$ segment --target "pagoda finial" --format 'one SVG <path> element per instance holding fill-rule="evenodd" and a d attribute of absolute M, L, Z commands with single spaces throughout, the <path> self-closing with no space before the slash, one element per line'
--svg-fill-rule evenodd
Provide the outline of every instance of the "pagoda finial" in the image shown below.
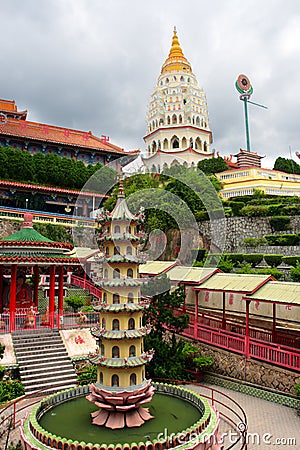
<path fill-rule="evenodd" d="M 187 59 L 186 59 L 184 55 L 178 39 L 176 26 L 174 26 L 171 49 L 170 50 L 168 57 L 165 62 L 162 68 L 162 73 L 176 71 L 184 70 L 187 72 L 192 72 L 191 66 Z"/>
<path fill-rule="evenodd" d="M 117 194 L 118 199 L 122 199 L 125 198 L 124 186 L 123 181 L 123 176 L 121 173 L 119 176 L 119 180 L 118 195 Z"/>
<path fill-rule="evenodd" d="M 24 221 L 22 225 L 22 229 L 27 228 L 33 228 L 33 214 L 31 213 L 24 213 Z"/>

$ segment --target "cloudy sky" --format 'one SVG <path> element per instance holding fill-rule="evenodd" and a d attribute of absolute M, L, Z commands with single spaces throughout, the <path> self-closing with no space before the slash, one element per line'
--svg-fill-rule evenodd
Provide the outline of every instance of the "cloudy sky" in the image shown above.
<path fill-rule="evenodd" d="M 251 149 L 265 155 L 264 166 L 271 167 L 277 156 L 297 158 L 294 153 L 300 149 L 300 0 L 184 0 L 0 0 L 1 40 L 0 98 L 15 99 L 19 109 L 29 109 L 28 119 L 92 132 L 97 135 L 109 135 L 112 142 L 126 149 L 144 148 L 143 136 L 146 132 L 146 117 L 149 98 L 156 84 L 162 65 L 169 53 L 174 25 L 176 25 L 181 46 L 185 55 L 190 62 L 199 84 L 206 91 L 211 127 L 214 138 L 213 147 L 223 155 L 236 154 L 240 147 L 245 148 L 243 105 L 235 88 L 236 77 L 242 72 L 251 79 L 254 90 L 251 100 L 267 106 L 267 110 L 249 104 Z"/>

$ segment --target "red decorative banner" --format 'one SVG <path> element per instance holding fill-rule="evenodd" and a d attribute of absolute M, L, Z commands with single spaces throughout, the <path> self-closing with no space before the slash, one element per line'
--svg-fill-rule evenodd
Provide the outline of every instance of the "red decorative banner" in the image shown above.
<path fill-rule="evenodd" d="M 256 310 L 258 310 L 259 309 L 260 301 L 257 300 L 257 302 L 256 300 L 254 305 Z"/>
<path fill-rule="evenodd" d="M 68 129 L 64 129 L 64 135 L 65 137 L 69 137 L 70 135 L 70 130 Z"/>
<path fill-rule="evenodd" d="M 27 128 L 27 122 L 25 121 L 19 121 L 19 125 L 21 130 L 26 130 Z"/>
<path fill-rule="evenodd" d="M 48 134 L 49 132 L 49 126 L 47 125 L 43 125 L 42 128 L 44 134 Z"/>

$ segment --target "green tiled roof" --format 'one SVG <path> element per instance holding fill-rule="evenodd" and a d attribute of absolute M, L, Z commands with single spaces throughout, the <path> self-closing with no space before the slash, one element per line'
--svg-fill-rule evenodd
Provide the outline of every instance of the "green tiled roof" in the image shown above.
<path fill-rule="evenodd" d="M 221 291 L 243 293 L 252 293 L 269 280 L 273 280 L 272 279 L 271 275 L 241 274 L 216 273 L 207 280 L 200 285 L 198 289 L 204 290 Z"/>
<path fill-rule="evenodd" d="M 22 228 L 22 229 L 15 233 L 2 240 L 5 241 L 14 241 L 33 242 L 55 242 L 47 238 L 32 228 Z"/>
<path fill-rule="evenodd" d="M 124 304 L 106 304 L 94 305 L 93 307 L 95 311 L 117 312 L 127 312 L 138 311 L 142 310 L 147 306 L 144 304 L 132 303 L 128 303 Z"/>
<path fill-rule="evenodd" d="M 248 295 L 243 298 L 248 298 L 252 300 L 256 300 L 279 303 L 296 305 L 300 305 L 300 283 L 292 282 L 274 281 L 270 281 L 264 285 L 260 288 L 252 295 Z"/>
<path fill-rule="evenodd" d="M 146 355 L 142 356 L 123 358 L 107 358 L 100 355 L 95 355 L 97 356 L 90 356 L 90 360 L 93 364 L 97 364 L 101 366 L 116 368 L 136 367 L 142 365 L 144 365 L 147 361 L 147 357 Z"/>
<path fill-rule="evenodd" d="M 143 328 L 131 330 L 110 330 L 96 329 L 92 328 L 91 330 L 91 334 L 96 338 L 103 337 L 107 339 L 133 339 L 142 337 L 150 331 L 150 328 L 143 327 Z"/>

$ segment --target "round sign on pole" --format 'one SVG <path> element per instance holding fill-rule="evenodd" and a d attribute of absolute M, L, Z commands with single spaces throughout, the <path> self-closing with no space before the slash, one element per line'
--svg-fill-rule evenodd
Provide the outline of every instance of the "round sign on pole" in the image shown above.
<path fill-rule="evenodd" d="M 246 75 L 242 74 L 240 74 L 237 79 L 236 84 L 236 88 L 241 95 L 242 93 L 242 96 L 248 96 L 248 99 L 250 96 L 253 92 L 253 88 L 248 77 Z"/>

